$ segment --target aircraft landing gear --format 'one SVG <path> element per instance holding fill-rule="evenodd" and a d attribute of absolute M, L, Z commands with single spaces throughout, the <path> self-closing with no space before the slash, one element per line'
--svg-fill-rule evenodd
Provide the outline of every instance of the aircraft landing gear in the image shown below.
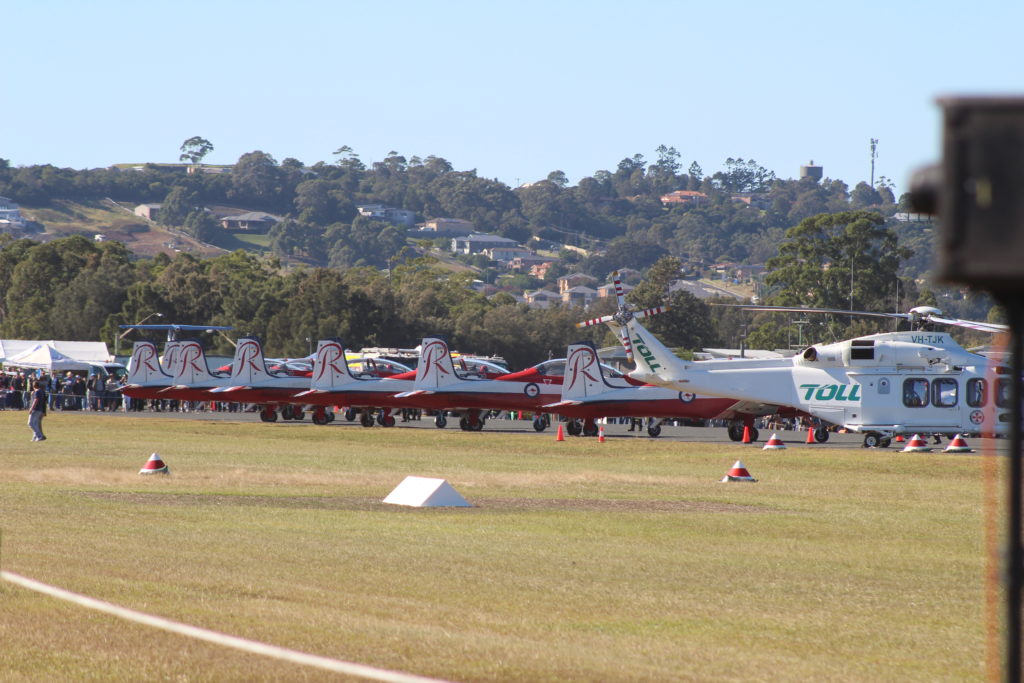
<path fill-rule="evenodd" d="M 333 416 L 328 413 L 326 409 L 322 407 L 317 407 L 312 414 L 312 420 L 314 424 L 321 426 L 328 424 L 331 421 Z"/>
<path fill-rule="evenodd" d="M 890 446 L 891 442 L 891 436 L 886 435 L 875 432 L 867 432 L 864 437 L 862 447 L 867 448 L 886 448 Z"/>
<path fill-rule="evenodd" d="M 355 408 L 348 407 L 344 412 L 345 419 L 349 422 L 353 422 L 357 416 L 357 412 Z"/>
<path fill-rule="evenodd" d="M 729 437 L 731 441 L 738 442 L 742 440 L 743 432 L 743 424 L 731 423 L 727 428 L 727 432 Z"/>
<path fill-rule="evenodd" d="M 662 420 L 652 420 L 648 423 L 647 432 L 649 436 L 653 438 L 657 438 L 661 434 L 662 428 L 661 426 Z"/>
<path fill-rule="evenodd" d="M 471 410 L 459 418 L 459 427 L 464 431 L 482 431 L 485 422 L 485 418 L 479 411 Z"/>
<path fill-rule="evenodd" d="M 569 435 L 574 436 L 579 436 L 582 431 L 582 426 L 577 420 L 571 419 L 566 422 L 565 430 Z"/>
<path fill-rule="evenodd" d="M 374 419 L 371 411 L 367 409 L 363 409 L 360 414 L 360 424 L 364 427 L 372 427 L 374 423 Z"/>
<path fill-rule="evenodd" d="M 538 432 L 543 432 L 549 425 L 549 417 L 546 413 L 542 415 L 536 415 L 533 419 L 533 428 Z"/>
<path fill-rule="evenodd" d="M 437 413 L 435 417 L 434 423 L 436 428 L 442 429 L 446 427 L 447 423 L 445 413 L 442 411 Z"/>
<path fill-rule="evenodd" d="M 581 431 L 582 435 L 586 437 L 590 437 L 597 436 L 599 432 L 599 428 L 593 419 L 587 419 L 582 426 Z"/>
<path fill-rule="evenodd" d="M 262 409 L 259 414 L 261 421 L 266 422 L 276 422 L 277 418 L 277 412 L 274 408 L 267 406 Z"/>
<path fill-rule="evenodd" d="M 392 427 L 397 423 L 389 408 L 380 411 L 377 417 L 377 423 L 384 427 Z"/>
<path fill-rule="evenodd" d="M 828 441 L 830 433 L 825 427 L 819 427 L 814 430 L 814 436 L 815 442 L 820 443 L 824 443 Z"/>

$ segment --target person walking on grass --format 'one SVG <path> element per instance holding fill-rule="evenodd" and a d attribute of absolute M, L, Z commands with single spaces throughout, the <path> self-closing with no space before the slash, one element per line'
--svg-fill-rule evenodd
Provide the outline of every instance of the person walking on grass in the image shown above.
<path fill-rule="evenodd" d="M 29 409 L 28 425 L 32 430 L 34 434 L 32 441 L 42 441 L 47 440 L 42 431 L 42 419 L 46 416 L 47 398 L 41 380 L 36 379 L 33 383 L 33 389 L 30 396 Z"/>

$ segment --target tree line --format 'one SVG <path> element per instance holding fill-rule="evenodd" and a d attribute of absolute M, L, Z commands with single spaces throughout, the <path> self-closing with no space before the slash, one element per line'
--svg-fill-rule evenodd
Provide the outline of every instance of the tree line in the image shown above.
<path fill-rule="evenodd" d="M 567 344 L 585 338 L 603 346 L 618 343 L 603 327 L 576 329 L 576 322 L 615 311 L 615 298 L 600 299 L 587 309 L 558 305 L 545 309 L 530 308 L 504 292 L 488 298 L 471 288 L 473 273 L 452 273 L 428 257 L 411 258 L 384 272 L 370 267 L 341 269 L 314 267 L 282 269 L 278 259 L 241 251 L 203 260 L 185 253 L 136 259 L 119 241 L 97 243 L 77 235 L 43 243 L 0 235 L 0 336 L 5 338 L 113 341 L 123 331 L 118 327 L 160 312 L 166 322 L 233 326 L 237 335 L 254 334 L 263 339 L 270 354 L 292 357 L 305 355 L 319 338 L 339 337 L 351 346 L 411 347 L 426 335 L 445 335 L 457 349 L 504 356 L 514 368 L 562 355 Z M 771 291 L 765 303 L 883 311 L 909 309 L 912 305 L 937 303 L 934 294 L 899 276 L 900 263 L 909 256 L 879 214 L 867 210 L 809 217 L 788 232 L 764 280 Z M 649 320 L 651 330 L 670 345 L 692 350 L 715 345 L 781 348 L 796 342 L 795 316 L 761 315 L 714 307 L 683 290 L 670 291 L 679 278 L 681 261 L 671 255 L 657 260 L 627 298 L 641 308 L 670 304 L 670 312 Z M 879 331 L 877 324 L 841 318 L 802 328 L 807 343 Z M 217 353 L 231 353 L 229 341 L 214 338 L 210 348 Z"/>
<path fill-rule="evenodd" d="M 28 206 L 42 206 L 55 199 L 94 200 L 108 197 L 125 203 L 163 203 L 161 221 L 216 244 L 223 228 L 202 207 L 223 203 L 272 213 L 286 218 L 272 230 L 270 247 L 281 257 L 296 257 L 313 265 L 339 267 L 370 265 L 382 268 L 405 247 L 402 230 L 357 216 L 357 205 L 378 203 L 414 211 L 421 221 L 442 216 L 472 221 L 478 229 L 526 242 L 530 237 L 625 255 L 645 269 L 663 255 L 673 255 L 686 260 L 762 263 L 772 255 L 785 230 L 813 215 L 873 207 L 887 217 L 901 207 L 884 177 L 873 188 L 861 181 L 852 190 L 842 180 L 783 180 L 753 160 L 729 157 L 718 172 L 706 173 L 695 160 L 686 169 L 676 148 L 660 145 L 652 162 L 639 153 L 621 160 L 612 170 L 598 170 L 571 187 L 563 171 L 553 170 L 543 179 L 514 188 L 470 170 L 457 170 L 441 156 L 407 157 L 395 152 L 367 166 L 349 146 L 336 149 L 333 161 L 307 165 L 292 157 L 279 161 L 259 149 L 242 155 L 226 172 L 204 173 L 201 160 L 214 146 L 199 136 L 184 141 L 181 157 L 195 172 L 187 174 L 185 166 L 147 164 L 139 170 L 115 168 L 76 170 L 45 165 L 14 168 L 0 159 L 0 193 Z M 663 205 L 660 196 L 678 189 L 703 192 L 708 198 L 688 205 Z M 607 264 L 599 259 L 578 264 L 578 269 L 597 275 Z M 753 205 L 734 200 L 739 193 L 759 195 Z"/>

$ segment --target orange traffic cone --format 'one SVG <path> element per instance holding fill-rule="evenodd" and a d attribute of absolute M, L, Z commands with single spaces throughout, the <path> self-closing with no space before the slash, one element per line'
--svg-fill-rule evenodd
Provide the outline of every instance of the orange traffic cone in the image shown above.
<path fill-rule="evenodd" d="M 556 436 L 556 441 L 563 441 L 565 440 L 564 436 L 564 432 L 563 425 L 559 424 L 557 429 Z"/>
<path fill-rule="evenodd" d="M 929 452 L 932 450 L 927 444 L 925 440 L 920 435 L 915 434 L 901 452 Z"/>
<path fill-rule="evenodd" d="M 782 440 L 778 437 L 776 433 L 773 433 L 769 439 L 765 444 L 761 450 L 774 450 L 785 449 L 786 446 Z"/>
<path fill-rule="evenodd" d="M 744 444 L 748 444 L 752 443 L 751 435 L 750 431 L 750 427 L 745 425 L 743 430 L 742 443 Z"/>
<path fill-rule="evenodd" d="M 733 467 L 721 481 L 722 483 L 738 481 L 753 482 L 758 481 L 752 477 L 749 472 L 741 461 L 737 460 Z"/>
<path fill-rule="evenodd" d="M 817 443 L 814 437 L 814 428 L 810 425 L 807 430 L 807 434 L 806 443 L 811 444 Z"/>
<path fill-rule="evenodd" d="M 605 441 L 604 427 L 600 425 L 598 433 L 598 440 L 597 438 L 598 443 L 604 443 Z"/>
<path fill-rule="evenodd" d="M 973 452 L 960 434 L 956 434 L 954 438 L 943 451 L 945 453 L 958 453 Z"/>
<path fill-rule="evenodd" d="M 153 453 L 138 474 L 157 474 L 155 473 L 169 474 L 169 469 L 157 453 Z"/>
<path fill-rule="evenodd" d="M 900 443 L 906 442 L 905 441 L 905 439 L 902 434 L 898 434 L 895 438 L 895 442 Z"/>

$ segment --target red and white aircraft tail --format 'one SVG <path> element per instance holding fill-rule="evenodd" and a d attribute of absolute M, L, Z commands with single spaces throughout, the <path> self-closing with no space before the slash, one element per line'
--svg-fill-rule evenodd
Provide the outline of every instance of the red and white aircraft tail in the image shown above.
<path fill-rule="evenodd" d="M 596 348 L 591 342 L 578 342 L 570 345 L 569 344 L 561 395 L 562 401 L 581 399 L 601 393 L 613 388 L 606 382 L 599 360 Z"/>
<path fill-rule="evenodd" d="M 129 362 L 129 373 L 127 377 L 127 385 L 134 386 L 146 386 L 158 384 L 166 385 L 172 377 L 161 368 L 156 346 L 151 341 L 138 341 L 134 343 L 131 358 Z"/>
<path fill-rule="evenodd" d="M 257 339 L 250 337 L 238 338 L 232 365 L 231 378 L 231 384 L 235 386 L 252 386 L 266 381 L 271 375 L 267 371 L 261 342 Z"/>
<path fill-rule="evenodd" d="M 352 373 L 347 363 L 344 344 L 340 339 L 327 339 L 319 341 L 316 355 L 313 362 L 310 386 L 310 392 L 321 391 L 335 391 L 344 386 L 359 381 Z"/>
<path fill-rule="evenodd" d="M 180 346 L 178 350 L 179 359 L 173 379 L 174 385 L 188 387 L 214 381 L 220 382 L 224 379 L 210 372 L 202 345 L 197 340 L 185 340 L 180 342 Z"/>
<path fill-rule="evenodd" d="M 170 340 L 165 343 L 163 355 L 161 361 L 161 367 L 164 373 L 172 377 L 177 374 L 179 365 L 181 361 L 181 341 L 177 340 Z"/>
<path fill-rule="evenodd" d="M 423 338 L 420 353 L 420 359 L 414 385 L 416 391 L 430 391 L 442 387 L 465 381 L 457 375 L 455 369 L 447 342 L 441 338 Z"/>

